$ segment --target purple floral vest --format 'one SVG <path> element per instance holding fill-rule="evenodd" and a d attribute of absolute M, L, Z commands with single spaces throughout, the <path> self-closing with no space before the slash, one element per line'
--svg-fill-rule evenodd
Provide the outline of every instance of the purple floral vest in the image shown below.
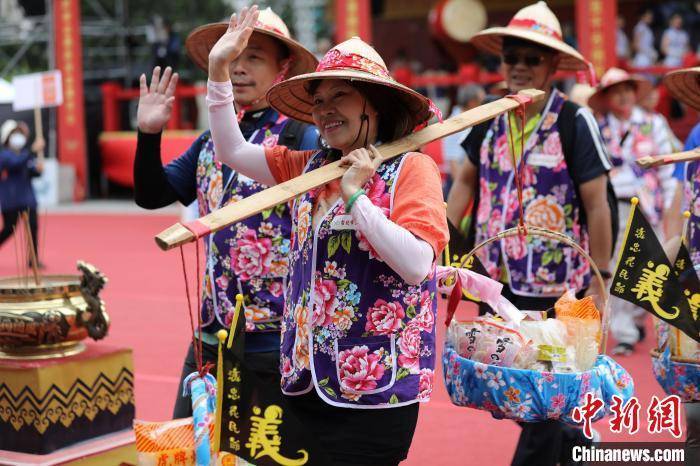
<path fill-rule="evenodd" d="M 588 250 L 588 236 L 585 226 L 580 225 L 580 203 L 564 157 L 556 120 L 567 97 L 554 90 L 543 112 L 539 125 L 525 143 L 523 179 L 523 209 L 526 223 L 565 234 L 574 239 L 584 250 Z M 536 237 L 526 240 L 520 237 L 511 237 L 480 249 L 478 255 L 492 278 L 499 279 L 501 275 L 501 263 L 504 263 L 508 282 L 511 289 L 516 295 L 544 297 L 561 295 L 567 287 L 579 290 L 589 287 L 591 266 L 572 249 L 557 242 Z M 487 132 L 480 149 L 480 200 L 477 210 L 476 243 L 480 242 L 518 224 L 519 220 L 519 205 L 507 133 L 507 121 L 505 116 L 496 118 Z"/>
<path fill-rule="evenodd" d="M 205 240 L 207 263 L 203 284 L 202 319 L 208 333 L 213 333 L 222 327 L 229 328 L 235 305 L 235 294 L 242 293 L 245 299 L 246 330 L 250 332 L 261 331 L 279 331 L 284 303 L 291 229 L 290 210 L 288 204 L 282 204 L 208 236 Z M 209 138 L 203 145 L 198 159 L 197 176 L 197 195 L 200 215 L 204 216 L 216 209 L 249 196 L 268 188 L 232 170 L 225 180 L 221 163 L 214 159 L 213 141 Z M 258 130 L 251 136 L 250 142 L 267 146 L 275 145 L 287 119 L 281 116 L 277 121 Z"/>
<path fill-rule="evenodd" d="M 700 265 L 700 162 L 694 161 L 686 164 L 686 180 L 685 184 L 686 198 L 689 204 L 688 209 L 691 214 L 688 226 L 688 242 L 690 255 L 694 265 Z"/>
<path fill-rule="evenodd" d="M 607 150 L 610 156 L 613 167 L 610 177 L 614 177 L 615 170 L 625 164 L 629 164 L 637 178 L 641 180 L 637 194 L 640 200 L 640 205 L 652 225 L 658 225 L 661 219 L 664 206 L 663 192 L 657 168 L 643 169 L 632 161 L 624 157 L 620 139 L 622 135 L 614 135 L 608 119 L 607 115 L 598 120 L 600 131 Z M 655 155 L 659 154 L 652 134 L 653 128 L 652 115 L 645 112 L 643 123 L 631 124 L 626 138 L 631 141 L 632 152 L 636 158 Z"/>
<path fill-rule="evenodd" d="M 415 286 L 408 285 L 387 265 L 383 262 L 362 235 L 354 229 L 352 217 L 346 213 L 341 197 L 330 209 L 312 232 L 313 205 L 318 191 L 312 191 L 296 199 L 293 209 L 294 229 L 290 259 L 290 275 L 282 329 L 281 352 L 282 387 L 284 394 L 299 395 L 314 389 L 324 401 L 334 406 L 383 408 L 400 406 L 429 399 L 432 391 L 435 352 L 436 284 L 433 271 L 425 281 Z M 394 184 L 399 176 L 405 154 L 383 164 L 365 187 L 368 197 L 389 216 L 393 206 Z M 326 153 L 319 152 L 309 162 L 305 171 L 310 171 L 327 163 Z"/>

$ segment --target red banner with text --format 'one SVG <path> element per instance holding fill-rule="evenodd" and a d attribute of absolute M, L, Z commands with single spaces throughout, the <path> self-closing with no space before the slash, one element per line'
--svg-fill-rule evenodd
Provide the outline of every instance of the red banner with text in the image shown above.
<path fill-rule="evenodd" d="M 359 37 L 367 43 L 371 43 L 371 9 L 370 0 L 336 0 L 336 42 L 339 43 L 350 38 L 355 36 Z"/>
<path fill-rule="evenodd" d="M 58 158 L 61 163 L 72 165 L 75 169 L 76 181 L 74 192 L 74 200 L 81 200 L 85 198 L 86 192 L 86 171 L 87 167 L 82 63 L 82 57 L 80 27 L 80 11 L 79 0 L 54 0 L 54 14 L 55 56 L 57 68 L 62 72 L 63 80 L 63 92 L 64 102 L 58 109 Z"/>
<path fill-rule="evenodd" d="M 616 52 L 616 30 L 617 0 L 576 0 L 576 25 L 579 50 L 594 66 L 598 78 L 609 68 L 617 65 Z"/>

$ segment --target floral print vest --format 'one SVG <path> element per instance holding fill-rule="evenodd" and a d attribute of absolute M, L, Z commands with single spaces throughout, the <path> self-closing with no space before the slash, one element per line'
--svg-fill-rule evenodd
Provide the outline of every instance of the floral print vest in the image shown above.
<path fill-rule="evenodd" d="M 687 239 L 691 258 L 694 265 L 700 265 L 700 162 L 696 161 L 687 163 L 686 167 L 685 198 L 689 201 L 688 209 L 691 214 L 688 225 Z"/>
<path fill-rule="evenodd" d="M 263 331 L 279 331 L 284 302 L 291 228 L 290 207 L 286 204 L 280 204 L 274 208 L 242 221 L 208 236 L 205 242 L 207 262 L 202 295 L 202 321 L 208 333 L 214 333 L 222 327 L 229 328 L 235 305 L 235 294 L 242 293 L 245 299 L 246 330 L 250 332 Z M 268 188 L 230 169 L 226 169 L 226 179 L 221 163 L 215 160 L 213 142 L 210 138 L 204 142 L 198 159 L 197 176 L 197 195 L 200 215 L 204 216 L 216 209 Z M 282 117 L 256 131 L 250 138 L 250 142 L 267 146 L 275 145 L 286 123 L 286 117 Z"/>
<path fill-rule="evenodd" d="M 566 97 L 558 91 L 554 90 L 543 112 L 539 125 L 525 143 L 523 178 L 523 209 L 526 223 L 568 235 L 588 251 L 588 235 L 585 227 L 580 224 L 581 205 L 567 167 L 557 125 L 558 116 Z M 501 263 L 504 267 L 509 285 L 515 295 L 541 297 L 560 296 L 567 287 L 579 290 L 586 288 L 590 281 L 590 267 L 587 261 L 579 256 L 573 248 L 539 237 L 533 237 L 528 240 L 515 236 L 479 249 L 478 255 L 493 279 L 501 278 Z M 508 137 L 506 116 L 499 116 L 491 125 L 481 145 L 479 175 L 480 191 L 477 212 L 476 244 L 507 229 L 517 226 L 519 221 L 519 205 Z"/>
<path fill-rule="evenodd" d="M 652 134 L 653 126 L 652 116 L 645 112 L 641 122 L 630 122 L 629 129 L 627 135 L 614 134 L 607 116 L 600 118 L 598 122 L 601 134 L 613 166 L 610 176 L 614 177 L 617 169 L 625 164 L 630 166 L 639 182 L 639 187 L 636 194 L 640 200 L 640 206 L 652 225 L 659 225 L 664 206 L 663 192 L 657 168 L 643 169 L 623 154 L 623 146 L 627 147 L 629 141 L 631 152 L 636 159 L 659 154 Z M 624 137 L 625 141 L 620 141 Z"/>
<path fill-rule="evenodd" d="M 434 269 L 426 280 L 415 287 L 405 283 L 377 254 L 361 234 L 355 230 L 351 216 L 345 212 L 342 197 L 331 207 L 313 231 L 312 220 L 314 202 L 318 192 L 312 191 L 296 199 L 293 210 L 294 227 L 290 257 L 290 275 L 282 330 L 281 353 L 282 389 L 285 394 L 298 395 L 315 389 L 325 402 L 335 406 L 371 408 L 395 407 L 429 399 L 432 389 L 435 360 L 435 322 L 437 307 Z M 388 218 L 392 209 L 394 190 L 405 154 L 381 165 L 374 176 L 365 187 L 368 197 Z M 327 163 L 327 153 L 319 152 L 309 162 L 305 171 L 313 170 Z"/>

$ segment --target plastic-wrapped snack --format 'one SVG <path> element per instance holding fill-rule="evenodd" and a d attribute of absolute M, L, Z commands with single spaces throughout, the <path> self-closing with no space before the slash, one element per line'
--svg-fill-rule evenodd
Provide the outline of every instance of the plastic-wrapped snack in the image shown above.
<path fill-rule="evenodd" d="M 567 346 L 564 353 L 562 358 L 561 356 L 557 361 L 552 360 L 552 371 L 559 373 L 568 373 L 579 372 L 576 363 L 576 352 L 574 346 Z"/>
<path fill-rule="evenodd" d="M 601 327 L 600 314 L 594 303 L 592 296 L 588 296 L 580 300 L 576 299 L 573 292 L 569 290 L 555 304 L 556 318 L 566 326 L 567 331 L 566 335 L 567 343 L 575 348 L 575 369 L 579 371 L 587 370 L 592 367 L 596 360 L 601 334 Z"/>
<path fill-rule="evenodd" d="M 524 346 L 526 346 L 526 342 L 518 331 L 489 320 L 484 319 L 480 321 L 482 331 L 480 336 L 477 340 L 477 347 L 471 359 L 483 363 L 498 366 L 512 367 L 517 355 Z"/>
<path fill-rule="evenodd" d="M 556 316 L 559 317 L 560 315 L 569 314 L 572 312 L 573 306 L 577 299 L 573 290 L 569 289 L 556 301 L 554 307 Z"/>
<path fill-rule="evenodd" d="M 601 331 L 601 322 L 596 319 L 583 319 L 571 317 L 564 317 L 560 320 L 567 326 L 567 341 L 575 348 L 576 360 L 576 366 L 578 371 L 584 371 L 590 369 L 593 365 L 597 357 Z"/>
<path fill-rule="evenodd" d="M 542 321 L 526 320 L 522 321 L 518 329 L 523 338 L 531 340 L 536 347 L 543 345 L 548 345 L 554 347 L 566 347 L 566 335 L 567 331 L 565 325 L 556 319 L 547 319 Z"/>
<path fill-rule="evenodd" d="M 542 370 L 558 372 L 577 372 L 575 347 L 567 342 L 567 327 L 560 321 L 556 319 L 547 319 L 540 321 L 524 320 L 519 327 L 522 337 L 532 340 L 532 345 L 536 350 L 536 358 L 523 368 L 534 370 Z"/>
<path fill-rule="evenodd" d="M 476 349 L 476 344 L 480 334 L 481 334 L 481 324 L 474 321 L 464 321 L 460 322 L 453 320 L 448 328 L 447 337 L 450 343 L 457 351 L 459 355 L 467 358 L 471 358 Z"/>
<path fill-rule="evenodd" d="M 592 296 L 587 296 L 581 299 L 577 299 L 572 290 L 568 290 L 555 304 L 555 310 L 556 318 L 568 317 L 572 317 L 584 319 L 600 320 L 600 313 L 596 306 Z"/>
<path fill-rule="evenodd" d="M 537 364 L 538 349 L 534 346 L 532 341 L 527 341 L 527 343 L 523 346 L 518 354 L 515 359 L 512 367 L 520 369 L 530 369 L 536 362 Z"/>
<path fill-rule="evenodd" d="M 160 466 L 181 465 L 186 466 L 195 464 L 193 420 L 192 417 L 161 422 L 150 422 L 135 420 L 133 425 L 135 434 L 139 465 L 148 466 Z M 210 431 L 214 428 L 212 423 Z"/>

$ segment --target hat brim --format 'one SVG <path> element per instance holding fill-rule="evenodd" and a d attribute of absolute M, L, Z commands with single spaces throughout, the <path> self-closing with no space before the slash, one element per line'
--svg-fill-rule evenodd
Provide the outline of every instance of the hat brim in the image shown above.
<path fill-rule="evenodd" d="M 198 67 L 208 73 L 208 59 L 210 51 L 219 39 L 226 31 L 228 27 L 228 23 L 224 22 L 214 23 L 201 26 L 193 30 L 188 36 L 185 42 L 185 46 L 189 57 Z M 287 76 L 290 77 L 313 71 L 319 62 L 311 52 L 298 42 L 275 32 L 260 28 L 254 27 L 254 33 L 266 35 L 283 43 L 288 49 L 292 58 L 292 63 L 289 72 Z"/>
<path fill-rule="evenodd" d="M 664 77 L 663 82 L 673 97 L 695 109 L 700 111 L 700 67 L 693 67 L 670 72 Z"/>
<path fill-rule="evenodd" d="M 595 92 L 588 98 L 588 106 L 596 112 L 603 113 L 606 111 L 606 106 L 605 91 L 616 85 L 623 83 L 630 83 L 636 86 L 635 92 L 637 101 L 638 101 L 649 93 L 654 88 L 650 82 L 643 78 L 635 76 L 628 77 L 629 78 L 613 82 L 603 86 L 599 85 Z"/>
<path fill-rule="evenodd" d="M 503 37 L 513 37 L 529 41 L 552 49 L 562 54 L 560 63 L 558 68 L 563 70 L 580 71 L 588 70 L 588 63 L 582 55 L 575 49 L 564 42 L 544 35 L 540 33 L 522 28 L 494 27 L 482 31 L 473 36 L 470 41 L 474 46 L 483 51 L 495 55 L 500 55 L 502 51 Z"/>
<path fill-rule="evenodd" d="M 328 79 L 338 79 L 352 81 L 360 81 L 382 86 L 402 101 L 413 120 L 414 126 L 418 126 L 431 118 L 432 114 L 428 98 L 415 91 L 392 80 L 356 70 L 328 70 L 300 75 L 281 82 L 271 87 L 267 94 L 268 103 L 276 110 L 284 115 L 297 120 L 313 124 L 312 111 L 313 103 L 305 87 L 310 81 Z"/>

